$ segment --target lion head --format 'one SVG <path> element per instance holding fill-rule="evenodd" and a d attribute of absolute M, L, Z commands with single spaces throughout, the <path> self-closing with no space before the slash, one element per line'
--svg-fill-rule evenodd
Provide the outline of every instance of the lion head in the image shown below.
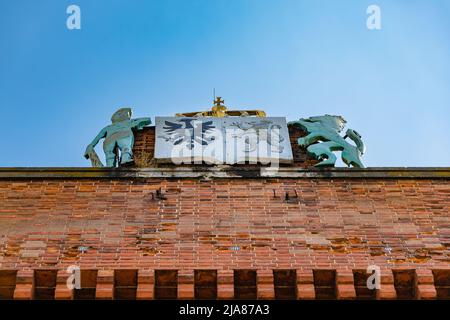
<path fill-rule="evenodd" d="M 304 120 L 311 122 L 318 122 L 325 127 L 332 129 L 339 133 L 344 129 L 346 122 L 346 121 L 342 116 L 330 115 L 327 114 L 323 116 L 318 116 L 310 117 Z"/>

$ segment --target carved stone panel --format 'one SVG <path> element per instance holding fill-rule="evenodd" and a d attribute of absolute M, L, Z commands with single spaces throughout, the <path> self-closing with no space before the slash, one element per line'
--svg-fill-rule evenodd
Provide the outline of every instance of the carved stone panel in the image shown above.
<path fill-rule="evenodd" d="M 232 164 L 248 162 L 265 164 L 277 162 L 281 163 L 292 162 L 293 157 L 285 118 L 281 117 L 258 118 L 254 117 L 227 117 L 223 118 L 205 117 L 156 117 L 156 129 L 155 158 L 160 161 L 179 163 L 200 163 L 204 162 L 218 164 Z"/>

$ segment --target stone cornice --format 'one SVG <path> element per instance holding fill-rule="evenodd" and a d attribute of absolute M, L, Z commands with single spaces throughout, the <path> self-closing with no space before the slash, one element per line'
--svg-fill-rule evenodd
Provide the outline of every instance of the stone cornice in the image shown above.
<path fill-rule="evenodd" d="M 450 167 L 436 167 L 414 168 L 394 167 L 366 168 L 362 169 L 356 168 L 335 168 L 321 169 L 313 168 L 309 169 L 290 167 L 282 167 L 277 170 L 273 170 L 257 167 L 249 168 L 226 166 L 217 166 L 215 167 L 174 167 L 152 168 L 71 168 L 57 167 L 47 168 L 43 167 L 37 168 L 0 168 L 0 179 L 6 180 L 23 179 L 122 179 L 149 178 L 167 178 L 172 179 L 195 178 L 199 179 L 222 178 L 246 178 L 250 179 L 257 178 L 324 178 L 369 179 L 373 178 L 378 179 L 450 179 Z"/>

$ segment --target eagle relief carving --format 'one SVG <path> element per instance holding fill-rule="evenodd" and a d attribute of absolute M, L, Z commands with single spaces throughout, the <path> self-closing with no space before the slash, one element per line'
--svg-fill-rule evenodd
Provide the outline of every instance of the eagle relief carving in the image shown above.
<path fill-rule="evenodd" d="M 187 148 L 191 150 L 193 149 L 196 142 L 203 146 L 208 145 L 210 142 L 215 140 L 215 136 L 207 136 L 216 128 L 213 124 L 213 121 L 194 121 L 197 119 L 191 118 L 186 118 L 173 121 L 165 121 L 164 130 L 164 134 L 159 135 L 158 137 L 164 139 L 165 141 L 173 143 L 173 145 L 186 144 Z"/>

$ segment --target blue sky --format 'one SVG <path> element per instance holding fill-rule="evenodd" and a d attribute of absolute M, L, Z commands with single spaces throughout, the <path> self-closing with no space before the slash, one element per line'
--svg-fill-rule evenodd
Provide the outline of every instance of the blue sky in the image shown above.
<path fill-rule="evenodd" d="M 108 124 L 111 114 L 120 107 L 132 106 L 135 117 L 172 115 L 176 112 L 206 110 L 211 104 L 213 87 L 231 108 L 263 109 L 271 116 L 285 116 L 290 120 L 321 114 L 340 114 L 348 121 L 348 125 L 362 134 L 367 147 L 363 160 L 366 166 L 450 166 L 450 0 L 328 0 L 188 0 L 70 0 L 12 1 L 0 0 L 0 106 L 3 117 L 0 128 L 0 166 L 90 166 L 89 162 L 83 158 L 84 149 L 101 128 Z M 366 28 L 366 9 L 371 3 L 381 7 L 382 29 L 374 32 Z M 81 7 L 81 30 L 67 30 L 66 25 L 66 9 L 71 3 Z"/>

